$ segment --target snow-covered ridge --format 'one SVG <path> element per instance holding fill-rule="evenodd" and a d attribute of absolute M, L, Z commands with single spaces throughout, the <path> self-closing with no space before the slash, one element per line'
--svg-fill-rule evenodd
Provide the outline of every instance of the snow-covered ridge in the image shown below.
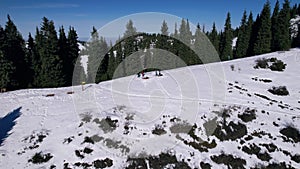
<path fill-rule="evenodd" d="M 132 76 L 122 78 L 97 84 L 86 84 L 83 91 L 81 86 L 47 89 L 31 89 L 0 93 L 0 124 L 2 132 L 4 121 L 13 124 L 8 136 L 0 147 L 0 168 L 48 168 L 52 167 L 61 168 L 65 166 L 72 168 L 82 168 L 86 165 L 92 168 L 102 165 L 108 168 L 121 168 L 132 167 L 132 162 L 127 157 L 145 157 L 145 165 L 149 167 L 155 165 L 150 161 L 163 152 L 176 157 L 178 162 L 166 166 L 186 165 L 191 168 L 200 168 L 200 165 L 209 165 L 213 168 L 226 168 L 226 164 L 217 162 L 219 157 L 233 158 L 246 168 L 283 163 L 295 168 L 300 168 L 300 164 L 297 160 L 300 148 L 298 137 L 292 138 L 281 134 L 289 127 L 300 131 L 300 95 L 299 78 L 300 49 L 292 49 L 286 52 L 277 52 L 225 62 L 193 66 L 171 70 L 162 71 L 163 76 L 155 76 L 155 72 L 149 72 L 144 75 L 150 79 L 144 79 Z M 267 69 L 254 69 L 256 62 L 260 58 L 276 58 L 283 61 L 286 65 L 285 71 L 280 72 Z M 275 95 L 267 90 L 284 85 L 290 94 L 285 96 Z M 42 156 L 45 162 L 35 163 L 33 155 Z M 209 74 L 208 71 L 216 68 L 223 74 Z M 259 152 L 254 151 L 254 147 L 259 148 Z M 143 162 L 137 163 L 142 166 Z"/>

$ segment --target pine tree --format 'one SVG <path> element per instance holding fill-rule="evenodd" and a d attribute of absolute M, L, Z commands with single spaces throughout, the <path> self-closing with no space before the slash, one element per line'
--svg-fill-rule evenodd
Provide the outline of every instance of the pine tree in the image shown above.
<path fill-rule="evenodd" d="M 262 10 L 258 24 L 258 28 L 256 42 L 255 40 L 253 51 L 255 55 L 260 54 L 267 53 L 271 51 L 271 37 L 272 39 L 271 28 L 270 7 L 270 3 L 271 2 L 267 1 Z"/>
<path fill-rule="evenodd" d="M 136 29 L 133 25 L 132 19 L 131 21 L 130 19 L 126 26 L 126 30 L 124 34 L 125 39 L 124 42 L 125 43 L 124 46 L 124 57 L 126 57 L 132 54 L 135 50 L 135 42 L 134 35 L 136 35 Z"/>
<path fill-rule="evenodd" d="M 120 42 L 115 45 L 116 51 L 116 67 L 122 62 L 123 58 L 123 52 L 121 42 Z"/>
<path fill-rule="evenodd" d="M 246 34 L 248 35 L 248 39 L 246 52 L 246 56 L 250 56 L 249 53 L 251 46 L 253 46 L 252 39 L 251 34 L 252 36 L 253 23 L 254 23 L 253 19 L 253 15 L 251 11 L 250 12 L 247 23 L 246 28 Z"/>
<path fill-rule="evenodd" d="M 94 26 L 93 29 L 91 33 L 91 41 L 87 43 L 89 44 L 87 49 L 89 57 L 88 66 L 88 82 L 90 83 L 95 82 L 99 82 L 99 77 L 101 77 L 103 72 L 102 73 L 103 68 L 100 67 L 103 65 L 101 65 L 105 56 L 108 51 L 108 46 L 105 39 L 103 37 L 99 37 L 99 35 Z M 102 69 L 100 72 L 98 71 L 101 69 Z"/>
<path fill-rule="evenodd" d="M 0 51 L 3 51 L 3 48 L 5 40 L 5 32 L 1 25 L 0 26 Z"/>
<path fill-rule="evenodd" d="M 66 83 L 65 82 L 63 74 L 63 60 L 59 55 L 58 41 L 57 34 L 53 21 L 50 21 L 45 17 L 44 16 L 42 25 L 37 42 L 38 50 L 39 54 L 41 58 L 41 70 L 40 75 L 41 81 L 40 83 L 41 87 L 57 87 L 62 86 Z"/>
<path fill-rule="evenodd" d="M 42 74 L 43 76 L 41 69 L 42 71 L 42 61 L 40 53 L 41 50 L 42 52 L 43 46 L 43 35 L 42 37 L 41 32 L 37 26 L 36 29 L 36 34 L 34 40 L 32 38 L 32 45 L 31 45 L 35 52 L 33 57 L 32 58 L 32 62 L 35 74 L 35 76 L 33 80 L 33 86 L 36 87 L 42 87 Z"/>
<path fill-rule="evenodd" d="M 68 56 L 66 65 L 63 67 L 67 67 L 65 69 L 67 85 L 71 85 L 72 80 L 75 69 L 76 60 L 79 58 L 79 53 L 78 36 L 76 30 L 75 31 L 74 27 L 69 27 L 68 35 L 67 39 L 68 49 Z M 76 67 L 77 71 L 79 71 L 80 75 L 80 79 L 85 79 L 85 75 L 83 71 L 83 68 L 78 67 Z M 81 64 L 79 65 L 82 67 Z"/>
<path fill-rule="evenodd" d="M 206 28 L 205 30 L 205 24 L 203 24 L 202 27 L 202 32 L 205 33 L 207 32 L 205 32 Z"/>
<path fill-rule="evenodd" d="M 12 82 L 10 85 L 10 89 L 14 89 L 27 88 L 29 81 L 27 77 L 28 70 L 28 66 L 25 61 L 25 42 L 23 38 L 17 29 L 16 25 L 14 24 L 9 15 L 8 15 L 7 19 L 9 20 L 6 23 L 4 32 L 5 34 L 5 40 L 2 47 L 2 51 L 4 56 L 12 65 L 15 69 L 13 69 L 14 71 L 12 74 L 10 82 Z"/>
<path fill-rule="evenodd" d="M 187 38 L 189 41 L 189 43 L 191 43 L 192 35 L 192 33 L 190 29 L 190 24 L 188 19 L 187 19 L 186 23 L 186 27 L 185 31 L 186 29 L 186 34 Z"/>
<path fill-rule="evenodd" d="M 182 19 L 179 31 L 179 39 L 184 43 L 189 46 L 191 45 L 192 34 L 190 28 L 188 19 L 186 22 L 184 19 Z"/>
<path fill-rule="evenodd" d="M 204 42 L 203 32 L 202 34 L 201 29 L 199 23 L 197 25 L 197 29 L 196 29 L 194 37 L 195 37 L 194 49 L 197 53 L 199 56 L 200 54 L 202 55 L 197 57 L 200 57 L 201 61 L 202 60 L 206 59 L 204 58 L 205 56 L 205 51 L 207 47 L 207 46 Z M 194 60 L 193 62 L 195 62 Z"/>
<path fill-rule="evenodd" d="M 108 73 L 109 79 L 112 79 L 114 74 L 114 72 L 116 68 L 116 58 L 115 54 L 114 50 L 115 52 L 114 48 L 111 48 L 110 51 L 109 55 L 108 68 Z"/>
<path fill-rule="evenodd" d="M 179 37 L 177 26 L 177 23 L 175 23 L 174 33 L 174 37 L 176 38 L 180 38 Z"/>
<path fill-rule="evenodd" d="M 298 31 L 296 38 L 294 38 L 293 43 L 293 47 L 297 47 L 300 48 L 300 32 Z M 300 24 L 298 24 L 298 29 L 299 31 L 300 29 Z"/>
<path fill-rule="evenodd" d="M 218 53 L 219 53 L 219 38 L 215 23 L 214 21 L 212 28 L 212 30 L 208 37 L 209 37 L 210 40 L 213 45 Z"/>
<path fill-rule="evenodd" d="M 294 18 L 297 14 L 297 4 L 293 4 L 295 5 L 291 8 L 290 13 L 290 18 Z"/>
<path fill-rule="evenodd" d="M 179 43 L 176 42 L 172 45 L 177 48 L 177 52 L 176 55 L 180 57 L 188 66 L 191 61 L 190 56 L 188 54 L 188 50 L 187 52 L 186 46 L 188 46 L 190 45 L 190 41 L 188 37 L 186 22 L 183 18 L 181 21 L 181 25 L 180 25 L 178 37 Z"/>
<path fill-rule="evenodd" d="M 69 75 L 68 71 L 70 68 L 71 62 L 70 64 L 68 59 L 69 55 L 68 56 L 69 49 L 69 45 L 67 41 L 67 40 L 63 26 L 59 28 L 58 48 L 58 54 L 59 56 L 62 60 L 63 68 L 63 72 L 62 72 L 64 77 L 63 77 L 65 82 L 64 86 L 70 86 L 71 84 L 71 79 Z"/>
<path fill-rule="evenodd" d="M 166 20 L 164 20 L 161 27 L 161 34 L 167 36 L 169 35 L 167 23 L 164 21 Z"/>
<path fill-rule="evenodd" d="M 271 28 L 272 33 L 271 50 L 273 51 L 277 51 L 279 50 L 280 32 L 278 17 L 279 15 L 279 10 L 280 6 L 279 5 L 279 1 L 277 0 L 277 1 L 274 8 L 271 20 L 272 23 Z"/>
<path fill-rule="evenodd" d="M 133 21 L 131 20 L 130 19 L 126 25 L 126 30 L 124 34 L 124 38 L 125 38 L 136 35 L 137 33 L 137 31 L 133 24 Z"/>
<path fill-rule="evenodd" d="M 109 60 L 109 55 L 107 54 L 105 54 L 102 60 L 101 61 L 101 62 L 98 69 L 95 81 L 97 83 L 104 81 L 109 80 L 108 68 Z"/>
<path fill-rule="evenodd" d="M 212 61 L 211 59 L 214 58 L 216 58 L 218 54 L 217 53 L 214 48 L 209 41 L 209 40 L 206 36 L 201 30 L 199 23 L 195 32 L 195 35 L 194 52 L 195 50 L 198 56 L 199 57 L 193 57 L 191 58 L 193 62 L 190 64 L 199 64 L 203 62 L 206 63 L 208 63 Z M 213 52 L 215 55 L 216 56 L 212 56 Z M 200 61 L 199 59 L 200 57 Z"/>
<path fill-rule="evenodd" d="M 156 46 L 154 47 L 165 50 L 169 50 L 170 46 L 169 42 L 168 44 L 168 39 L 170 39 L 166 36 L 158 34 L 156 37 L 157 40 L 155 44 Z"/>
<path fill-rule="evenodd" d="M 238 32 L 239 34 L 240 27 L 235 27 L 237 28 L 233 29 L 232 30 L 233 37 L 238 37 Z"/>
<path fill-rule="evenodd" d="M 126 63 L 126 59 L 125 58 L 129 56 L 135 52 L 137 51 L 137 43 L 135 39 L 135 35 L 137 34 L 136 29 L 133 25 L 133 23 L 130 19 L 126 26 L 126 30 L 124 34 L 124 37 L 126 37 L 124 41 L 124 47 L 123 45 L 124 50 L 123 51 L 122 68 L 123 72 L 122 71 L 122 76 L 126 76 L 129 75 L 127 70 L 126 69 L 128 68 Z"/>
<path fill-rule="evenodd" d="M 184 19 L 182 19 L 181 24 L 179 30 L 179 39 L 186 44 L 189 44 L 189 41 L 186 28 L 187 28 L 186 23 Z"/>
<path fill-rule="evenodd" d="M 83 67 L 81 63 L 80 64 L 80 60 L 78 60 L 75 65 L 74 68 L 72 81 L 72 85 L 79 85 L 83 83 L 81 82 L 86 82 L 87 78 L 86 80 L 86 75 Z"/>
<path fill-rule="evenodd" d="M 37 59 L 36 57 L 37 53 L 35 45 L 34 40 L 31 35 L 29 32 L 29 34 L 27 44 L 26 52 L 26 56 L 25 60 L 28 66 L 28 73 L 29 82 L 28 87 L 35 87 L 35 82 L 37 77 L 36 73 L 37 74 L 39 70 L 37 69 L 35 69 L 35 64 L 37 64 L 35 59 Z"/>
<path fill-rule="evenodd" d="M 279 13 L 278 19 L 279 25 L 279 39 L 280 37 L 279 46 L 279 50 L 289 50 L 291 46 L 290 29 L 289 31 L 290 25 L 290 4 L 289 0 L 285 0 L 283 6 L 283 7 Z"/>
<path fill-rule="evenodd" d="M 260 15 L 258 14 L 255 20 L 252 25 L 251 30 L 250 38 L 249 43 L 249 47 L 247 51 L 247 56 L 253 56 L 254 54 L 254 44 L 257 39 L 258 34 L 258 30 L 260 21 Z"/>
<path fill-rule="evenodd" d="M 247 13 L 248 12 L 244 11 L 243 16 L 241 21 L 241 25 L 239 29 L 237 42 L 236 46 L 236 50 L 235 57 L 238 58 L 244 57 L 246 56 L 248 47 L 249 41 L 250 36 L 247 31 Z"/>
<path fill-rule="evenodd" d="M 6 58 L 5 57 L 1 51 L 0 52 L 0 84 L 0 89 L 4 88 L 7 89 L 11 89 L 11 86 L 15 86 L 15 80 L 13 78 L 13 74 L 15 70 L 15 68 L 11 62 Z"/>
<path fill-rule="evenodd" d="M 231 20 L 230 13 L 228 13 L 227 16 L 224 29 L 224 32 L 220 44 L 221 42 L 221 49 L 220 47 L 221 56 L 221 60 L 227 60 L 232 59 L 232 40 L 233 38 L 231 24 Z"/>

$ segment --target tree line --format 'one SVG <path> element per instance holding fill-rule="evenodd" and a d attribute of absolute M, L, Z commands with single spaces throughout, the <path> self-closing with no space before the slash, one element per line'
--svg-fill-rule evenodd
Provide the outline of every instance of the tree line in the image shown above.
<path fill-rule="evenodd" d="M 133 53 L 139 51 L 143 51 L 149 48 L 154 41 L 155 48 L 162 49 L 172 53 L 176 55 L 188 65 L 201 64 L 203 60 L 199 60 L 199 57 L 190 49 L 201 48 L 200 53 L 207 53 L 203 56 L 209 56 L 211 49 L 199 39 L 204 39 L 200 36 L 204 33 L 207 36 L 219 55 L 222 61 L 246 57 L 277 51 L 284 51 L 288 50 L 292 47 L 300 47 L 300 33 L 295 37 L 291 37 L 290 23 L 290 19 L 300 15 L 300 4 L 291 7 L 289 0 L 285 0 L 281 9 L 279 1 L 277 1 L 272 13 L 269 0 L 265 3 L 261 12 L 254 19 L 251 10 L 249 14 L 244 10 L 240 26 L 234 29 L 231 26 L 231 16 L 228 12 L 223 31 L 218 31 L 214 22 L 211 31 L 205 32 L 205 27 L 198 24 L 195 33 L 192 34 L 188 20 L 182 19 L 179 30 L 175 22 L 175 29 L 173 33 L 169 33 L 168 24 L 163 20 L 160 34 L 152 34 L 138 33 L 131 20 L 126 24 L 126 31 L 123 36 L 126 37 L 124 41 L 120 41 L 114 46 L 109 46 L 103 37 L 97 40 L 98 35 L 96 29 L 92 33 L 93 37 L 90 44 L 100 43 L 98 49 L 102 44 L 106 50 L 110 49 L 110 52 L 94 52 L 91 44 L 87 50 L 89 52 L 91 61 L 88 66 L 88 77 L 95 80 L 96 83 L 114 78 L 114 74 L 117 66 L 125 68 L 129 68 L 130 66 L 123 65 L 127 57 Z M 95 54 L 97 53 L 104 57 L 97 72 L 92 72 L 94 63 L 99 63 L 95 60 L 101 58 Z M 172 65 L 177 68 L 176 61 L 170 61 L 166 64 Z M 145 60 L 150 57 L 151 50 L 147 50 Z M 236 46 L 232 46 L 232 40 L 237 37 Z M 123 70 L 123 76 L 130 75 L 129 71 Z M 141 69 L 150 67 L 145 66 Z M 200 58 L 208 60 L 208 58 Z M 141 35 L 144 38 L 140 39 Z M 130 35 L 136 35 L 131 37 Z"/>
<path fill-rule="evenodd" d="M 264 5 L 262 10 L 256 17 L 254 20 L 251 10 L 248 16 L 247 11 L 244 11 L 241 21 L 240 26 L 234 30 L 231 27 L 231 20 L 230 13 L 227 14 L 227 16 L 223 31 L 217 32 L 216 27 L 214 22 L 211 32 L 206 32 L 206 33 L 215 47 L 218 51 L 222 60 L 226 60 L 245 57 L 262 54 L 270 52 L 279 51 L 284 51 L 288 50 L 292 47 L 300 47 L 300 35 L 291 38 L 290 21 L 293 18 L 297 15 L 300 16 L 300 5 L 295 4 L 292 8 L 289 1 L 290 0 L 285 0 L 283 4 L 281 10 L 279 0 L 276 3 L 272 13 L 270 3 L 268 0 Z M 237 40 L 235 48 L 232 47 L 232 39 L 237 37 Z"/>
<path fill-rule="evenodd" d="M 64 28 L 62 25 L 59 29 L 58 36 L 53 21 L 44 17 L 40 28 L 36 27 L 36 33 L 34 38 L 29 32 L 27 43 L 23 38 L 15 25 L 8 15 L 6 24 L 4 28 L 0 27 L 0 88 L 5 88 L 9 90 L 32 88 L 57 87 L 68 86 L 72 85 L 72 80 L 73 72 L 76 60 L 79 56 L 78 37 L 77 33 L 73 27 L 68 28 L 68 34 L 66 35 Z M 83 71 L 82 66 L 75 68 Z"/>
<path fill-rule="evenodd" d="M 98 34 L 97 30 L 94 27 L 91 33 L 91 40 L 87 44 L 87 50 L 82 52 L 89 55 L 89 60 L 87 70 L 87 78 L 88 82 L 96 82 L 96 83 L 114 78 L 122 77 L 138 73 L 137 71 L 141 71 L 144 69 L 157 69 L 159 64 L 164 69 L 176 68 L 187 65 L 201 64 L 202 62 L 192 49 L 191 47 L 196 45 L 187 45 L 194 36 L 197 40 L 193 43 L 197 43 L 199 39 L 204 38 L 205 34 L 196 33 L 200 31 L 199 24 L 195 35 L 192 35 L 189 24 L 190 23 L 183 19 L 180 28 L 180 33 L 177 32 L 177 27 L 174 34 L 170 35 L 167 23 L 164 21 L 161 28 L 161 34 L 153 34 L 138 32 L 134 26 L 132 20 L 127 23 L 125 32 L 122 39 L 117 40 L 116 45 L 108 45 L 106 40 Z M 172 57 L 171 54 L 178 56 L 179 57 Z M 129 58 L 130 55 L 137 55 Z M 178 37 L 182 35 L 182 39 Z M 202 50 L 210 50 L 209 48 Z M 143 60 L 139 58 L 143 56 Z M 161 50 L 154 50 L 159 49 Z M 169 52 L 162 52 L 167 51 Z"/>
<path fill-rule="evenodd" d="M 34 38 L 30 33 L 26 42 L 9 16 L 4 28 L 0 25 L 0 88 L 6 88 L 10 90 L 29 88 L 59 87 L 72 85 L 72 79 L 74 84 L 79 84 L 83 81 L 92 82 L 99 82 L 133 74 L 135 70 L 155 68 L 153 65 L 161 64 L 169 65 L 165 68 L 173 68 L 190 65 L 206 63 L 215 61 L 205 57 L 210 55 L 212 50 L 210 45 L 203 43 L 203 39 L 208 38 L 222 61 L 251 56 L 276 51 L 283 51 L 288 50 L 292 47 L 300 47 L 300 33 L 295 36 L 291 37 L 290 23 L 290 19 L 300 14 L 300 4 L 291 6 L 289 0 L 285 0 L 281 8 L 278 0 L 272 12 L 269 0 L 265 3 L 261 12 L 254 18 L 252 12 L 248 13 L 244 11 L 240 26 L 234 29 L 231 27 L 231 16 L 228 12 L 223 31 L 218 31 L 214 22 L 211 31 L 205 31 L 205 27 L 198 24 L 196 30 L 193 34 L 190 28 L 190 22 L 183 18 L 178 28 L 176 22 L 174 31 L 170 31 L 167 23 L 163 21 L 160 34 L 150 34 L 137 31 L 131 19 L 127 24 L 125 33 L 114 45 L 108 44 L 105 38 L 98 34 L 97 30 L 93 27 L 91 34 L 91 40 L 87 42 L 86 49 L 80 54 L 88 54 L 89 58 L 86 76 L 81 65 L 75 63 L 79 56 L 78 37 L 76 31 L 73 27 L 69 27 L 67 35 L 65 32 L 64 27 L 60 26 L 57 34 L 53 21 L 43 17 L 41 26 L 36 28 L 36 32 Z M 138 52 L 143 56 L 142 67 L 138 67 L 132 68 L 128 56 Z M 153 49 L 161 49 L 170 53 L 163 53 L 170 58 L 172 54 L 179 57 L 173 57 L 172 60 L 163 58 L 160 52 Z M 236 47 L 232 47 L 232 40 L 237 37 Z M 195 52 L 195 50 L 204 55 L 199 57 Z M 132 70 L 128 70 L 131 66 Z"/>

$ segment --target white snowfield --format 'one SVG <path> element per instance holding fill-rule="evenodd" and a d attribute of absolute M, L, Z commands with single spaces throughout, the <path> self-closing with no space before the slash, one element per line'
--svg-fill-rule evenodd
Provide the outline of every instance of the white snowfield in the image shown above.
<path fill-rule="evenodd" d="M 300 49 L 293 49 L 285 52 L 277 52 L 225 62 L 194 66 L 162 71 L 163 77 L 155 76 L 155 72 L 149 72 L 145 74 L 150 79 L 141 79 L 135 75 L 96 84 L 86 84 L 83 92 L 80 86 L 46 89 L 31 89 L 0 93 L 0 119 L 20 108 L 20 116 L 15 119 L 16 123 L 9 132 L 9 134 L 0 147 L 0 168 L 48 168 L 52 167 L 61 168 L 68 163 L 69 168 L 84 168 L 74 165 L 79 162 L 91 164 L 90 168 L 94 168 L 93 161 L 108 158 L 112 160 L 113 165 L 106 168 L 124 168 L 128 166 L 127 157 L 153 156 L 158 155 L 162 152 L 168 152 L 176 156 L 178 161 L 183 161 L 193 168 L 200 168 L 200 162 L 209 163 L 212 168 L 227 168 L 226 164 L 217 164 L 211 157 L 222 153 L 246 160 L 245 168 L 254 167 L 283 162 L 295 168 L 300 168 L 300 164 L 290 158 L 300 153 L 300 142 L 291 140 L 280 133 L 283 128 L 290 126 L 300 131 Z M 214 121 L 221 122 L 225 119 L 220 116 L 225 109 L 230 110 L 229 115 L 226 119 L 227 125 L 231 120 L 234 124 L 243 123 L 247 129 L 247 134 L 238 138 L 221 141 L 216 135 L 211 135 L 217 125 L 206 126 Z M 178 124 L 182 124 L 182 128 L 196 124 L 195 135 L 210 144 L 215 140 L 216 145 L 206 151 L 201 151 L 185 143 L 196 141 L 187 131 L 174 131 L 174 127 Z M 255 61 L 259 58 L 273 58 L 281 59 L 286 65 L 286 69 L 281 72 L 264 69 L 254 69 Z M 268 152 L 270 160 L 262 160 L 254 154 L 249 154 L 242 150 L 243 145 L 248 147 L 253 143 L 261 148 L 260 153 Z M 35 154 L 40 152 L 44 154 L 50 153 L 52 158 L 46 162 L 35 164 L 30 161 Z M 274 95 L 267 90 L 273 87 L 285 86 L 290 93 L 286 96 Z M 239 117 L 247 108 L 255 110 L 256 119 L 246 122 Z M 273 151 L 269 151 L 261 144 L 271 144 L 272 142 L 277 148 Z M 152 134 L 156 127 L 164 130 L 162 135 Z M 83 153 L 84 148 L 94 150 L 90 153 Z M 93 143 L 84 140 L 88 137 L 92 139 Z M 259 137 L 254 134 L 265 133 Z M 288 151 L 289 155 L 285 154 L 283 150 Z M 252 139 L 244 139 L 250 135 Z M 54 94 L 54 96 L 45 97 L 50 94 Z M 73 94 L 66 94 L 73 91 Z"/>

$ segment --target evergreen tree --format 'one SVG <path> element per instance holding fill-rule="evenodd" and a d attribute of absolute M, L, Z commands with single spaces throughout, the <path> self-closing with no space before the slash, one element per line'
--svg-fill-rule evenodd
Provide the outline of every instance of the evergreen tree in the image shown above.
<path fill-rule="evenodd" d="M 80 60 L 78 60 L 74 67 L 72 82 L 72 85 L 79 85 L 83 83 L 81 82 L 86 82 L 87 78 L 86 80 L 86 75 L 83 67 L 81 63 L 80 64 Z"/>
<path fill-rule="evenodd" d="M 177 38 L 179 37 L 177 26 L 177 23 L 175 23 L 174 33 L 174 37 Z"/>
<path fill-rule="evenodd" d="M 129 56 L 135 52 L 136 51 L 137 51 L 137 43 L 134 35 L 138 34 L 137 33 L 136 29 L 133 25 L 133 23 L 130 19 L 126 26 L 126 30 L 124 34 L 125 39 L 124 42 L 124 46 L 122 63 L 122 67 L 123 73 L 122 71 L 123 76 L 124 76 L 128 75 L 126 69 L 126 67 L 125 58 Z"/>
<path fill-rule="evenodd" d="M 38 87 L 42 87 L 42 74 L 43 76 L 41 69 L 42 71 L 42 61 L 40 53 L 41 50 L 42 52 L 43 46 L 43 37 L 41 33 L 41 32 L 37 26 L 36 29 L 36 34 L 34 40 L 36 41 L 33 41 L 32 45 L 31 45 L 35 52 L 33 57 L 32 55 L 32 62 L 34 70 L 35 78 L 34 76 L 33 82 L 33 86 Z"/>
<path fill-rule="evenodd" d="M 187 18 L 186 24 L 186 28 L 185 31 L 186 29 L 186 34 L 187 38 L 189 41 L 189 43 L 191 43 L 192 35 L 192 31 L 191 33 L 189 21 Z"/>
<path fill-rule="evenodd" d="M 252 40 L 251 34 L 252 36 L 253 23 L 254 23 L 253 19 L 253 15 L 251 11 L 250 12 L 246 26 L 246 33 L 248 36 L 247 35 L 248 39 L 246 52 L 246 56 L 250 56 L 249 53 L 251 46 L 254 46 L 252 45 L 252 41 L 251 38 Z"/>
<path fill-rule="evenodd" d="M 174 41 L 172 47 L 175 48 L 175 54 L 181 58 L 185 63 L 185 64 L 190 65 L 195 64 L 195 55 L 194 55 L 192 50 L 191 49 L 192 45 L 191 41 L 192 37 L 193 39 L 189 24 L 189 23 L 188 19 L 186 22 L 184 19 L 182 19 L 179 31 L 178 38 L 179 41 Z M 176 66 L 177 68 L 177 65 Z"/>
<path fill-rule="evenodd" d="M 130 19 L 126 26 L 126 30 L 124 34 L 125 39 L 124 42 L 125 43 L 124 46 L 124 56 L 126 57 L 130 55 L 134 52 L 136 48 L 135 44 L 135 40 L 134 35 L 136 35 L 137 34 L 136 29 L 133 25 L 132 19 L 131 21 Z"/>
<path fill-rule="evenodd" d="M 190 45 L 190 41 L 187 28 L 187 24 L 185 20 L 183 18 L 181 21 L 181 25 L 180 25 L 178 37 L 179 43 L 175 42 L 173 45 L 173 47 L 176 47 L 176 55 L 180 57 L 188 66 L 191 61 L 191 57 L 188 53 L 188 51 L 186 47 Z"/>
<path fill-rule="evenodd" d="M 205 24 L 203 24 L 202 27 L 202 32 L 205 33 L 206 33 L 205 30 Z"/>
<path fill-rule="evenodd" d="M 188 37 L 187 33 L 188 35 L 186 28 L 187 28 L 186 23 L 187 22 L 183 19 L 182 18 L 181 24 L 179 30 L 179 39 L 183 42 L 187 44 L 189 44 L 189 40 Z"/>
<path fill-rule="evenodd" d="M 59 55 L 58 41 L 57 34 L 53 21 L 50 21 L 45 17 L 44 16 L 42 26 L 40 32 L 38 36 L 39 40 L 37 41 L 38 51 L 41 58 L 41 68 L 40 73 L 41 83 L 41 87 L 57 87 L 62 86 L 66 83 L 65 82 L 63 74 L 63 60 Z"/>
<path fill-rule="evenodd" d="M 126 25 L 126 30 L 124 34 L 124 38 L 125 38 L 136 35 L 137 33 L 137 31 L 133 24 L 133 21 L 131 20 L 130 19 Z"/>
<path fill-rule="evenodd" d="M 164 35 L 158 34 L 156 37 L 157 40 L 155 44 L 157 46 L 155 47 L 161 49 L 165 50 L 169 50 L 170 46 L 169 42 L 168 44 L 168 40 L 169 38 L 168 37 Z"/>
<path fill-rule="evenodd" d="M 280 5 L 279 7 L 279 1 L 277 0 L 276 4 L 275 5 L 271 20 L 272 24 L 271 27 L 272 35 L 271 50 L 273 51 L 277 51 L 279 50 L 280 32 L 279 23 L 278 18 Z"/>
<path fill-rule="evenodd" d="M 224 39 L 224 35 L 222 29 L 219 34 L 219 56 L 220 58 L 221 50 L 222 48 L 223 50 L 223 43 L 220 42 Z"/>
<path fill-rule="evenodd" d="M 272 39 L 271 28 L 270 7 L 270 3 L 271 2 L 267 1 L 264 6 L 259 19 L 258 26 L 257 37 L 255 41 L 253 51 L 255 55 L 260 54 L 267 53 L 271 51 L 271 37 Z"/>
<path fill-rule="evenodd" d="M 13 69 L 14 71 L 11 76 L 12 79 L 10 81 L 11 83 L 9 87 L 10 89 L 14 89 L 27 88 L 29 82 L 28 75 L 25 73 L 28 73 L 28 65 L 26 64 L 25 57 L 25 42 L 23 38 L 17 29 L 16 25 L 13 22 L 10 18 L 9 14 L 8 16 L 8 20 L 6 23 L 4 32 L 5 34 L 5 41 L 4 41 L 2 46 L 2 50 L 4 57 L 5 58 L 10 62 L 15 69 Z"/>
<path fill-rule="evenodd" d="M 39 70 L 37 69 L 35 69 L 35 64 L 38 64 L 35 59 L 37 59 L 36 57 L 37 53 L 35 45 L 34 40 L 31 35 L 29 32 L 29 34 L 27 44 L 26 53 L 26 57 L 25 59 L 28 66 L 28 73 L 29 82 L 28 87 L 36 87 L 35 82 L 37 77 L 36 73 L 37 74 Z"/>
<path fill-rule="evenodd" d="M 239 29 L 237 42 L 236 46 L 236 50 L 235 57 L 238 58 L 244 57 L 246 56 L 248 47 L 249 41 L 250 36 L 247 31 L 247 15 L 246 11 L 244 11 L 243 16 L 241 21 L 241 25 Z"/>
<path fill-rule="evenodd" d="M 208 37 L 209 37 L 210 40 L 213 45 L 218 53 L 219 53 L 219 38 L 215 23 L 214 21 L 212 28 L 212 30 Z"/>
<path fill-rule="evenodd" d="M 112 79 L 114 74 L 114 72 L 116 68 L 116 58 L 115 54 L 114 50 L 115 52 L 114 48 L 111 48 L 110 51 L 109 55 L 108 68 L 108 73 L 109 79 Z"/>
<path fill-rule="evenodd" d="M 72 64 L 68 62 L 68 57 L 69 57 L 68 53 L 69 51 L 69 47 L 65 33 L 63 26 L 59 28 L 58 48 L 58 54 L 61 59 L 62 59 L 63 69 L 63 77 L 65 82 L 64 86 L 70 86 L 71 84 L 71 78 L 69 76 L 68 71 L 70 68 L 68 67 Z"/>
<path fill-rule="evenodd" d="M 166 20 L 164 20 L 161 27 L 161 34 L 167 36 L 169 35 L 167 23 L 164 21 Z"/>
<path fill-rule="evenodd" d="M 290 13 L 290 18 L 294 18 L 297 14 L 297 4 L 296 4 L 291 8 Z"/>
<path fill-rule="evenodd" d="M 79 56 L 79 52 L 78 37 L 76 30 L 75 31 L 74 27 L 70 27 L 68 33 L 67 42 L 68 46 L 67 63 L 66 61 L 64 65 L 65 69 L 65 75 L 68 87 L 70 85 L 71 85 L 72 80 L 75 69 L 75 67 L 74 67 Z M 78 70 L 80 74 L 80 79 L 85 79 L 85 75 L 82 67 L 80 63 L 76 68 Z M 81 67 L 79 67 L 80 65 Z"/>
<path fill-rule="evenodd" d="M 233 37 L 238 37 L 239 32 L 240 28 L 241 27 L 235 27 L 237 28 L 233 29 L 232 30 Z"/>
<path fill-rule="evenodd" d="M 103 37 L 99 37 L 99 35 L 94 26 L 93 29 L 91 33 L 91 41 L 87 43 L 89 44 L 87 49 L 89 57 L 88 66 L 88 81 L 89 83 L 94 82 L 100 82 L 99 80 L 103 73 L 103 68 L 101 68 L 103 60 L 105 56 L 105 55 L 108 51 L 108 46 L 105 39 Z M 101 71 L 99 70 L 102 69 Z"/>
<path fill-rule="evenodd" d="M 104 81 L 109 80 L 108 68 L 109 62 L 109 55 L 107 54 L 105 54 L 102 60 L 101 61 L 101 62 L 98 69 L 95 81 L 97 83 Z"/>
<path fill-rule="evenodd" d="M 11 62 L 6 58 L 5 57 L 1 51 L 0 52 L 0 84 L 0 89 L 4 88 L 7 89 L 11 89 L 11 86 L 15 86 L 16 81 L 13 78 L 13 74 L 15 70 L 15 68 Z"/>
<path fill-rule="evenodd" d="M 196 52 L 198 56 L 199 57 L 191 57 L 192 61 L 191 65 L 192 64 L 198 64 L 203 63 L 201 62 L 207 63 L 211 62 L 210 58 L 214 58 L 212 55 L 213 50 L 214 52 L 214 47 L 209 43 L 209 39 L 206 36 L 201 30 L 199 23 L 195 32 L 195 38 L 194 49 Z M 217 57 L 217 52 L 216 55 Z"/>
<path fill-rule="evenodd" d="M 192 34 L 190 28 L 188 19 L 186 22 L 184 19 L 182 19 L 179 31 L 179 39 L 187 45 L 190 46 L 191 44 Z"/>
<path fill-rule="evenodd" d="M 3 48 L 5 40 L 5 32 L 1 25 L 0 26 L 0 51 L 3 51 Z"/>
<path fill-rule="evenodd" d="M 279 46 L 279 50 L 289 50 L 289 49 L 291 46 L 290 29 L 290 4 L 289 0 L 285 0 L 283 6 L 283 7 L 279 13 L 278 19 L 279 25 L 279 39 L 280 37 Z"/>
<path fill-rule="evenodd" d="M 247 51 L 247 56 L 253 56 L 254 54 L 254 44 L 257 39 L 258 31 L 260 20 L 260 15 L 258 14 L 255 20 L 252 25 L 251 30 L 251 34 L 249 42 L 249 47 Z"/>
<path fill-rule="evenodd" d="M 221 49 L 220 47 L 221 56 L 221 60 L 227 60 L 232 59 L 232 40 L 233 38 L 231 24 L 231 20 L 230 13 L 228 13 L 227 16 L 224 29 L 224 32 L 220 44 L 221 42 Z"/>
<path fill-rule="evenodd" d="M 123 58 L 123 54 L 121 42 L 120 42 L 115 45 L 116 51 L 116 67 L 122 62 Z"/>

